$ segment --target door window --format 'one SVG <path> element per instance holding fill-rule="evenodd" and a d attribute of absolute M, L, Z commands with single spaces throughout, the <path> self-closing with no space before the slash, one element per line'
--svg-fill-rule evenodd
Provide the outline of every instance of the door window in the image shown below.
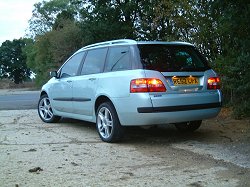
<path fill-rule="evenodd" d="M 79 66 L 82 60 L 85 53 L 86 52 L 82 52 L 78 53 L 71 57 L 64 65 L 61 69 L 60 77 L 63 78 L 72 76 L 76 76 L 78 71 Z"/>
<path fill-rule="evenodd" d="M 87 55 L 85 59 L 81 73 L 81 75 L 85 75 L 99 73 L 103 71 L 103 69 L 107 52 L 107 48 L 100 48 L 102 49 L 97 49 L 91 50 L 87 52 Z"/>
<path fill-rule="evenodd" d="M 118 47 L 111 47 L 109 50 L 107 58 L 107 64 L 105 68 L 105 71 L 113 71 L 126 70 L 131 69 L 131 64 L 129 59 L 130 59 L 129 47 L 127 46 L 120 46 Z"/>

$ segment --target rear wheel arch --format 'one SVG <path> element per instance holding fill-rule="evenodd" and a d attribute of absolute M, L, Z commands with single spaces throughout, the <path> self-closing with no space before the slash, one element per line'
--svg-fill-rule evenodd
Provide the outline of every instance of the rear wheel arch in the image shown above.
<path fill-rule="evenodd" d="M 107 102 L 111 102 L 113 105 L 114 107 L 114 104 L 112 102 L 107 96 L 102 95 L 98 97 L 95 102 L 95 115 L 96 113 L 98 108 L 102 103 Z"/>

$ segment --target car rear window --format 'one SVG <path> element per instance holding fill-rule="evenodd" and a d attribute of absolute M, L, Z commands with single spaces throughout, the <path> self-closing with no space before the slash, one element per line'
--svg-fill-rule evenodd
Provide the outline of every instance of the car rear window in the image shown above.
<path fill-rule="evenodd" d="M 209 69 L 210 69 L 207 62 L 203 57 L 195 48 L 191 46 L 179 45 L 174 45 L 154 44 L 143 44 L 138 46 L 140 52 L 141 62 L 144 68 L 144 69 L 155 70 L 162 72 L 169 72 L 190 71 L 205 71 Z"/>

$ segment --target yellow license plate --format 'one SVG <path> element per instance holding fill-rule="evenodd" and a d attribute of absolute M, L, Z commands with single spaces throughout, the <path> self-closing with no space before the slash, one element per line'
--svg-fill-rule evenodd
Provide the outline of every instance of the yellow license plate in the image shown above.
<path fill-rule="evenodd" d="M 195 85 L 199 84 L 199 81 L 197 77 L 172 77 L 172 82 L 173 80 L 174 85 Z"/>

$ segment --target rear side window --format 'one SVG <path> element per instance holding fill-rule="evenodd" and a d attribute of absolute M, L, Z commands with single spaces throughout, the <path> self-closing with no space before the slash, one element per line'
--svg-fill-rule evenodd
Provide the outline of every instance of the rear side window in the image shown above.
<path fill-rule="evenodd" d="M 99 73 L 103 71 L 104 65 L 105 60 L 107 52 L 107 48 L 103 48 L 99 49 L 96 49 L 88 51 L 88 52 L 85 59 L 81 73 L 81 75 L 85 75 Z"/>
<path fill-rule="evenodd" d="M 155 70 L 162 72 L 169 72 L 190 71 L 204 71 L 210 69 L 208 66 L 207 62 L 205 60 L 201 55 L 195 48 L 190 46 L 166 45 L 162 45 L 156 44 L 158 45 L 139 45 L 140 54 L 141 58 L 141 62 L 144 68 L 144 69 Z"/>
<path fill-rule="evenodd" d="M 130 55 L 129 48 L 128 46 L 119 46 L 117 47 L 111 47 L 109 50 L 107 57 L 107 63 L 105 69 L 106 72 L 110 71 L 114 71 L 125 70 L 131 69 L 130 59 Z"/>

